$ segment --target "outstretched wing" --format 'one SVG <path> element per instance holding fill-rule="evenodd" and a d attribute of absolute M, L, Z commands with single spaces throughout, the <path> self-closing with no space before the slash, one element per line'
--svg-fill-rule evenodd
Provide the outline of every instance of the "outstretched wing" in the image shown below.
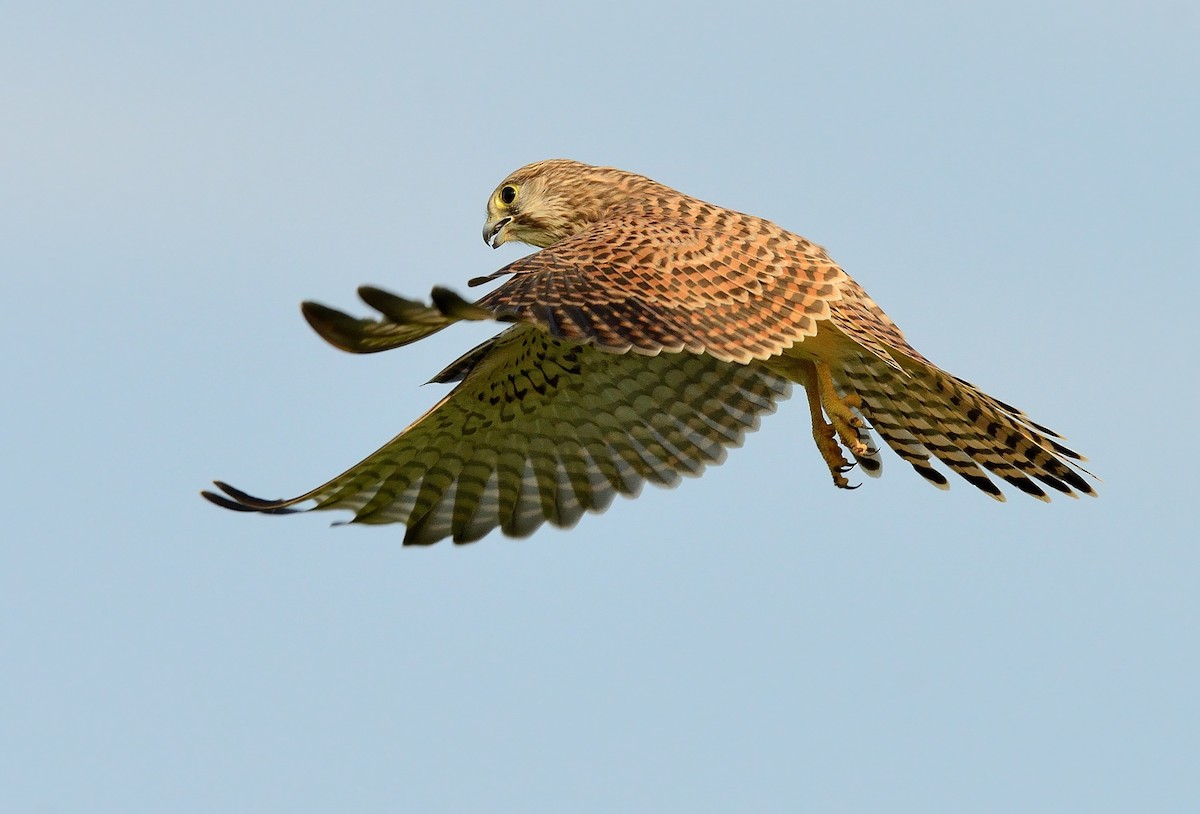
<path fill-rule="evenodd" d="M 510 536 L 526 536 L 546 522 L 570 528 L 586 511 L 604 511 L 616 494 L 636 495 L 645 481 L 668 486 L 721 460 L 790 391 L 788 382 L 757 366 L 730 365 L 709 355 L 665 354 L 653 357 L 602 352 L 589 346 L 557 340 L 532 325 L 515 325 L 448 367 L 436 380 L 463 380 L 443 401 L 377 452 L 324 485 L 291 500 L 261 500 L 218 481 L 223 494 L 203 493 L 212 502 L 236 510 L 286 514 L 311 501 L 311 509 L 346 509 L 354 512 L 353 522 L 407 524 L 406 544 L 429 544 L 450 536 L 457 542 L 474 542 L 498 526 Z"/>
<path fill-rule="evenodd" d="M 435 289 L 434 307 L 419 301 L 409 300 L 370 286 L 363 286 L 358 289 L 359 296 L 370 306 L 382 314 L 383 320 L 357 318 L 315 302 L 307 301 L 302 304 L 302 313 L 312 328 L 324 339 L 339 349 L 353 353 L 374 353 L 406 345 L 433 334 L 463 318 L 484 319 L 491 318 L 490 314 L 472 310 L 472 306 L 445 289 Z"/>
<path fill-rule="evenodd" d="M 841 298 L 841 287 L 849 278 L 818 246 L 767 221 L 681 197 L 676 201 L 659 204 L 659 208 L 614 215 L 488 276 L 471 281 L 474 285 L 510 274 L 504 284 L 478 301 L 480 308 L 517 320 L 541 324 L 557 337 L 594 344 L 604 350 L 650 354 L 685 351 L 705 352 L 721 360 L 745 364 L 774 356 L 817 332 L 819 322 L 831 318 L 831 306 Z"/>

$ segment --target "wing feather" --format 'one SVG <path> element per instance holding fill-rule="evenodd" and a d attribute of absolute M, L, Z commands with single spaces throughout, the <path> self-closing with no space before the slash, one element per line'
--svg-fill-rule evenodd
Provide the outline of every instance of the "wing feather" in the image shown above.
<path fill-rule="evenodd" d="M 706 354 L 618 355 L 559 340 L 532 326 L 518 324 L 468 354 L 469 368 L 460 371 L 462 382 L 423 417 L 374 454 L 322 486 L 291 500 L 265 501 L 219 483 L 224 495 L 206 493 L 210 500 L 236 509 L 282 513 L 307 505 L 312 510 L 350 509 L 355 523 L 405 523 L 405 544 L 429 544 L 448 537 L 470 543 L 498 527 L 511 536 L 526 536 L 546 522 L 562 527 L 572 527 L 585 513 L 604 511 L 617 494 L 635 495 L 645 481 L 668 486 L 717 462 L 789 394 L 789 383 L 760 366 L 728 364 Z"/>
<path fill-rule="evenodd" d="M 490 277 L 510 275 L 503 285 L 478 301 L 478 306 L 495 314 L 541 325 L 559 338 L 590 343 L 610 352 L 705 352 L 721 360 L 742 363 L 765 359 L 815 334 L 818 322 L 831 316 L 830 304 L 840 300 L 840 287 L 849 279 L 821 248 L 766 221 L 691 200 L 690 222 L 684 223 L 670 200 L 661 200 L 652 207 L 611 215 L 580 232 L 511 264 Z"/>

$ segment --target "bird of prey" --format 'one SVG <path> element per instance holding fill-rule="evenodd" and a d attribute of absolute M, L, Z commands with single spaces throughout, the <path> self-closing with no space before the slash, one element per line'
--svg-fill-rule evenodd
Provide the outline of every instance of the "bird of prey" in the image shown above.
<path fill-rule="evenodd" d="M 293 499 L 264 501 L 221 482 L 203 497 L 230 510 L 270 513 L 347 508 L 358 523 L 404 523 L 406 544 L 476 541 L 498 526 L 507 536 L 527 536 L 544 523 L 570 528 L 586 512 L 603 512 L 617 494 L 635 496 L 646 481 L 667 486 L 722 460 L 797 383 L 806 391 L 814 440 L 837 488 L 852 488 L 845 475 L 856 465 L 869 476 L 879 476 L 882 464 L 872 432 L 930 483 L 945 490 L 949 483 L 933 459 L 997 500 L 1005 500 L 993 477 L 1046 502 L 1048 492 L 1095 494 L 1075 453 L 1055 433 L 930 362 L 910 345 L 891 319 L 819 246 L 768 221 L 715 206 L 631 172 L 556 158 L 524 166 L 505 178 L 488 200 L 483 239 L 494 248 L 516 240 L 541 249 L 469 284 L 505 279 L 499 287 L 473 303 L 444 288 L 434 288 L 430 305 L 364 286 L 359 296 L 382 317 L 363 320 L 315 303 L 303 303 L 303 316 L 324 339 L 347 352 L 370 353 L 407 345 L 461 320 L 494 320 L 510 326 L 443 369 L 432 381 L 459 384 L 427 413 L 372 455 L 323 485 Z"/>

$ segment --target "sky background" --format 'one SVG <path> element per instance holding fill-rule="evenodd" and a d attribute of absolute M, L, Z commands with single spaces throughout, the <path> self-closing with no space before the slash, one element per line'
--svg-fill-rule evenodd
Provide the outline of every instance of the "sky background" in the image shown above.
<path fill-rule="evenodd" d="M 0 437 L 0 809 L 9 812 L 472 811 L 1175 812 L 1200 809 L 1200 546 L 1195 513 L 1200 192 L 1200 11 L 1194 2 L 668 4 L 244 3 L 26 3 L 7 7 L 0 35 L 0 378 L 5 392 Z M 219 511 L 196 495 L 214 477 L 269 497 L 304 492 L 379 447 L 445 392 L 421 383 L 492 329 L 462 325 L 406 350 L 359 358 L 325 346 L 299 317 L 304 298 L 360 313 L 353 289 L 369 282 L 412 297 L 489 272 L 527 250 L 487 250 L 479 236 L 487 195 L 515 167 L 551 156 L 634 169 L 698 197 L 769 218 L 824 245 L 934 361 L 1064 433 L 1103 479 L 1098 500 L 996 503 L 959 481 L 943 494 L 887 452 L 884 478 L 838 493 L 811 442 L 804 400 L 793 398 L 719 468 L 670 492 L 652 488 L 567 532 L 547 528 L 530 539 L 403 550 L 401 527 L 329 528 L 330 516 L 258 517 Z"/>

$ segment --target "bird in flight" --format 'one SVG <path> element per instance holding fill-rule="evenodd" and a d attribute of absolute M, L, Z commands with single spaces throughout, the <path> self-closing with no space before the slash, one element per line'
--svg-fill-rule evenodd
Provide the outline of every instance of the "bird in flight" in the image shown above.
<path fill-rule="evenodd" d="M 925 359 L 871 298 L 817 245 L 766 220 L 712 205 L 631 172 L 559 159 L 530 164 L 510 174 L 489 197 L 483 239 L 494 248 L 515 240 L 541 249 L 469 284 L 505 281 L 474 303 L 445 288 L 434 288 L 430 305 L 364 286 L 358 295 L 382 317 L 363 320 L 313 302 L 301 305 L 306 320 L 327 342 L 352 353 L 372 353 L 410 344 L 461 320 L 493 320 L 510 326 L 446 367 L 432 382 L 459 383 L 446 397 L 382 448 L 327 483 L 293 499 L 261 500 L 220 481 L 202 496 L 227 509 L 275 514 L 345 508 L 357 523 L 404 523 L 406 544 L 476 541 L 498 526 L 507 536 L 528 536 L 545 522 L 569 528 L 586 512 L 603 512 L 617 494 L 635 496 L 646 482 L 669 486 L 722 460 L 798 383 L 805 389 L 815 444 L 837 488 L 852 488 L 845 475 L 854 467 L 876 478 L 883 468 L 875 435 L 930 483 L 947 490 L 949 482 L 934 460 L 999 501 L 1006 499 L 993 477 L 1045 502 L 1051 492 L 1094 495 L 1079 455 L 1063 445 L 1061 436 Z"/>

